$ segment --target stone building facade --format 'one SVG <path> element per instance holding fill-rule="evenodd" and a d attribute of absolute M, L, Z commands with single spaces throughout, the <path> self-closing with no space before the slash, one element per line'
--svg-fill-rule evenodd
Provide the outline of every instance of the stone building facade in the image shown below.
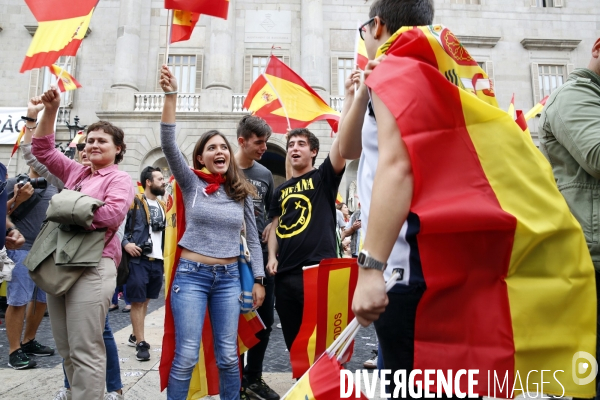
<path fill-rule="evenodd" d="M 351 70 L 357 24 L 367 20 L 371 1 L 359 0 L 230 0 L 229 19 L 224 20 L 202 16 L 190 40 L 170 45 L 168 62 L 175 70 L 181 85 L 178 103 L 178 140 L 182 152 L 191 162 L 191 151 L 200 134 L 209 129 L 218 129 L 227 134 L 235 146 L 235 126 L 244 113 L 242 106 L 244 96 L 253 80 L 261 71 L 271 53 L 279 57 L 301 75 L 334 108 L 341 109 L 343 77 Z M 100 0 L 91 22 L 88 34 L 75 58 L 68 60 L 66 65 L 83 87 L 65 97 L 57 127 L 58 141 L 69 141 L 69 132 L 64 123 L 78 115 L 83 126 L 104 118 L 122 127 L 125 131 L 128 150 L 121 168 L 131 174 L 133 182 L 139 178 L 139 172 L 147 165 L 158 166 L 169 172 L 160 148 L 159 125 L 162 96 L 156 80 L 159 67 L 165 61 L 168 12 L 163 9 L 163 0 Z M 596 0 L 435 0 L 436 13 L 435 22 L 448 26 L 493 79 L 499 103 L 506 109 L 514 92 L 517 108 L 526 110 L 561 83 L 573 68 L 587 66 L 592 44 L 600 35 L 600 2 Z M 0 5 L 0 84 L 3 94 L 0 98 L 0 107 L 25 107 L 30 96 L 41 93 L 49 84 L 51 78 L 43 69 L 20 74 L 19 69 L 37 24 L 23 0 L 1 0 Z M 280 183 L 284 173 L 285 142 L 283 135 L 273 135 L 264 162 Z M 329 126 L 323 121 L 309 126 L 322 140 L 318 163 L 325 157 L 332 141 Z M 352 196 L 358 161 L 350 161 L 339 191 L 345 199 Z M 10 174 L 24 171 L 24 162 L 19 157 L 11 162 Z M 0 160 L 7 164 L 12 145 L 0 145 Z M 531 124 L 532 139 L 537 140 L 537 127 L 534 119 Z"/>

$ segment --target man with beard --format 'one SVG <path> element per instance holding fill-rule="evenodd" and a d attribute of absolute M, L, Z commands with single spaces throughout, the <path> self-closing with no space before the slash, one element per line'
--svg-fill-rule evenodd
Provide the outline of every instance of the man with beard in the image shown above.
<path fill-rule="evenodd" d="M 144 337 L 144 322 L 150 299 L 157 299 L 162 286 L 163 274 L 163 249 L 166 214 L 165 204 L 156 197 L 165 195 L 165 186 L 163 174 L 160 169 L 148 166 L 141 173 L 140 181 L 144 190 L 144 194 L 137 194 L 128 215 L 122 245 L 125 251 L 130 255 L 129 268 L 130 272 L 127 282 L 127 293 L 131 306 L 130 316 L 134 333 L 129 338 L 128 345 L 136 348 L 136 360 L 141 361 L 146 361 L 150 359 L 149 346 Z"/>

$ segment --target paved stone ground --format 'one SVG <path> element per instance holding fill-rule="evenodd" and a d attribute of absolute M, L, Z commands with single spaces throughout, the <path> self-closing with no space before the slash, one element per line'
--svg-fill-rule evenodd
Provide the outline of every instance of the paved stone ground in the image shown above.
<path fill-rule="evenodd" d="M 275 326 L 280 322 L 276 313 L 275 320 L 263 367 L 265 372 L 291 372 L 291 366 L 289 360 L 289 353 L 285 346 L 281 329 Z M 372 356 L 371 351 L 376 349 L 375 329 L 371 326 L 367 328 L 361 328 L 356 339 L 352 360 L 347 364 L 347 368 L 351 370 L 362 369 L 362 363 Z M 117 332 L 131 324 L 129 314 L 120 312 L 125 305 L 122 299 L 119 303 L 120 309 L 109 313 L 110 326 L 113 332 Z M 3 368 L 8 370 L 8 343 L 5 331 L 4 319 L 1 319 L 0 332 L 0 375 Z M 40 325 L 36 338 L 42 344 L 55 347 L 50 326 L 50 320 L 46 316 Z M 39 368 L 53 368 L 63 361 L 57 353 L 50 357 L 35 357 Z M 164 306 L 164 290 L 161 290 L 159 299 L 150 301 L 148 311 L 150 313 Z M 154 349 L 160 347 L 161 343 L 150 343 Z"/>

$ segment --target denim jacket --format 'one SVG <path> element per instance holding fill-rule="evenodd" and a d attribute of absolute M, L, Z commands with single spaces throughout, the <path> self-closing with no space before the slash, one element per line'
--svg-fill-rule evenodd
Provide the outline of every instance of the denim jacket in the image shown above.
<path fill-rule="evenodd" d="M 582 227 L 591 256 L 596 270 L 600 270 L 600 76 L 588 69 L 577 69 L 570 74 L 566 83 L 554 91 L 548 100 L 539 122 L 540 140 L 540 149 L 551 164 L 557 185 L 568 204 L 571 211 Z"/>
<path fill-rule="evenodd" d="M 147 203 L 142 195 L 137 194 L 131 207 L 127 214 L 124 234 L 122 241 L 122 247 L 124 247 L 130 243 L 134 243 L 138 246 L 148 240 L 150 235 L 149 230 L 149 223 L 147 211 Z M 139 264 L 141 257 L 130 257 L 129 262 L 135 264 Z M 163 212 L 163 215 L 166 215 L 166 211 L 164 203 L 162 201 L 158 200 Z M 164 251 L 164 230 L 162 238 L 163 242 L 161 245 Z M 135 210 L 135 221 L 133 221 L 134 208 Z"/>

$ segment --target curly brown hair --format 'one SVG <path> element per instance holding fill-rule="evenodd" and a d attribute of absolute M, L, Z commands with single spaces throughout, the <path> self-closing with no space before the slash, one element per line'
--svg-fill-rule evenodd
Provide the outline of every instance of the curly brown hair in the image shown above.
<path fill-rule="evenodd" d="M 218 135 L 223 138 L 230 152 L 230 161 L 229 166 L 225 174 L 226 180 L 224 184 L 227 195 L 232 199 L 236 201 L 243 201 L 249 195 L 256 198 L 257 193 L 255 187 L 247 181 L 242 171 L 237 166 L 233 154 L 231 146 L 227 139 L 223 134 L 216 130 L 211 130 L 204 133 L 196 143 L 193 153 L 193 163 L 194 169 L 199 170 L 204 167 L 197 158 L 197 156 L 202 154 L 207 143 L 213 137 Z"/>
<path fill-rule="evenodd" d="M 87 128 L 87 134 L 94 131 L 101 130 L 108 134 L 112 137 L 113 142 L 115 146 L 121 147 L 121 151 L 115 156 L 115 164 L 119 164 L 124 158 L 124 155 L 126 151 L 126 145 L 124 141 L 124 133 L 122 129 L 118 127 L 107 121 L 99 121 L 92 124 Z"/>

